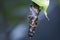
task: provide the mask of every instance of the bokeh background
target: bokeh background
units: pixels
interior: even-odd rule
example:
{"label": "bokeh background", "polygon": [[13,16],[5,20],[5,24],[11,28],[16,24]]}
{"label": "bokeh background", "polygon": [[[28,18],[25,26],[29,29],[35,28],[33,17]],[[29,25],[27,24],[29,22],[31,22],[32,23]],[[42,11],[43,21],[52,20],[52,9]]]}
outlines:
{"label": "bokeh background", "polygon": [[33,35],[35,36],[30,39],[29,38],[27,32],[28,34],[28,21],[27,17],[29,14],[29,7],[31,3],[31,0],[0,0],[0,40],[60,40],[60,0],[50,0],[50,4],[48,10],[47,9],[48,16],[50,20],[48,22],[45,16],[42,11],[40,13],[38,19],[39,17],[38,22],[38,26],[35,31],[36,31],[35,35]]}

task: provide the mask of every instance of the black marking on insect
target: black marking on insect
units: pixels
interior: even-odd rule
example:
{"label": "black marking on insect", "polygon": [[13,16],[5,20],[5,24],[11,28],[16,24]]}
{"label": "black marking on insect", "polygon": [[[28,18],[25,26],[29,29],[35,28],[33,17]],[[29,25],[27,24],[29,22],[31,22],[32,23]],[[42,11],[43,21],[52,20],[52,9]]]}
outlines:
{"label": "black marking on insect", "polygon": [[38,17],[40,9],[39,10],[40,7],[35,3],[33,1],[31,6],[30,4],[30,15],[28,16],[29,20],[29,29],[28,33],[29,37],[33,37],[34,32],[35,34],[35,29],[37,26]]}

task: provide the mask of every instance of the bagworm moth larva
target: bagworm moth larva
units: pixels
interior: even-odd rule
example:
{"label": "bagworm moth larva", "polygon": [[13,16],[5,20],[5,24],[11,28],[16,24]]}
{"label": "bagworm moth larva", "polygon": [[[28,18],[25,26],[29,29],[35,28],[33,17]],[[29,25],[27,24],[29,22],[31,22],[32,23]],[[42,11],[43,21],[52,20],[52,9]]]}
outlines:
{"label": "bagworm moth larva", "polygon": [[[40,9],[39,11],[39,6],[33,2],[32,1],[32,5],[30,5],[30,15],[28,16],[29,20],[29,29],[28,33],[29,37],[33,37],[34,32],[35,34],[35,29],[37,26],[38,17],[39,13]],[[37,6],[38,6],[38,7],[37,8]]]}

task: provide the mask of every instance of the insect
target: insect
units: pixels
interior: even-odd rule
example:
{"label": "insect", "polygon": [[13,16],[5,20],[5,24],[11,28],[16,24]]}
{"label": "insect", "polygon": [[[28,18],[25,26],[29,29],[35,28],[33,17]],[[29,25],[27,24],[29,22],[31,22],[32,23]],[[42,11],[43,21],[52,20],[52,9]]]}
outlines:
{"label": "insect", "polygon": [[[34,32],[35,34],[35,29],[37,26],[38,17],[40,9],[39,10],[39,6],[33,2],[32,1],[32,5],[30,5],[30,14],[28,18],[29,18],[29,29],[28,33],[29,37],[33,37]],[[37,5],[38,7],[36,7]]]}
{"label": "insect", "polygon": [[29,37],[33,37],[33,36],[35,32],[35,28],[37,27],[38,17],[40,11],[42,10],[44,13],[47,19],[49,20],[48,15],[47,17],[47,12],[46,11],[49,5],[49,0],[32,0],[32,4],[30,6],[30,15],[28,16],[29,20],[29,29],[28,33]]}

